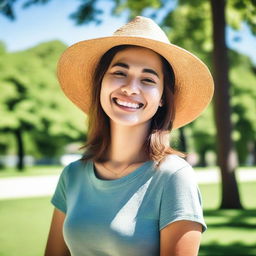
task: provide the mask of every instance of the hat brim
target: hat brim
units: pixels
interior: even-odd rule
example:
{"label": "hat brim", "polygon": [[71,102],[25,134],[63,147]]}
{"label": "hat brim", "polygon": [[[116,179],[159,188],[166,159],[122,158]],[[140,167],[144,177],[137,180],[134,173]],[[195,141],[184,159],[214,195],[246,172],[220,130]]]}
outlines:
{"label": "hat brim", "polygon": [[88,114],[91,104],[91,89],[93,85],[93,75],[100,59],[104,53],[113,47],[119,45],[135,45],[148,48],[163,56],[171,65],[175,74],[175,119],[173,125],[173,129],[186,125],[198,117],[211,101],[214,90],[214,83],[211,75],[206,65],[198,58],[189,52],[175,45],[161,42],[143,37],[131,36],[112,36],[82,41],[70,46],[62,55],[58,63],[57,74],[60,84],[66,96],[84,112]]}

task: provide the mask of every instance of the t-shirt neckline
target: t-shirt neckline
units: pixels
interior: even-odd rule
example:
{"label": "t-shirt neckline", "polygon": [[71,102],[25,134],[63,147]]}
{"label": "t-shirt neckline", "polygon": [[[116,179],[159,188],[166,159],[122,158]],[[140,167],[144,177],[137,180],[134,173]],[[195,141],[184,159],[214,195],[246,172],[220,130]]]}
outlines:
{"label": "t-shirt neckline", "polygon": [[97,187],[103,189],[111,189],[122,186],[126,185],[131,182],[143,175],[152,171],[153,169],[154,161],[152,160],[147,161],[141,165],[132,172],[123,177],[111,180],[100,179],[100,178],[96,176],[94,166],[93,160],[89,160],[88,163],[88,172],[87,172],[92,183]]}

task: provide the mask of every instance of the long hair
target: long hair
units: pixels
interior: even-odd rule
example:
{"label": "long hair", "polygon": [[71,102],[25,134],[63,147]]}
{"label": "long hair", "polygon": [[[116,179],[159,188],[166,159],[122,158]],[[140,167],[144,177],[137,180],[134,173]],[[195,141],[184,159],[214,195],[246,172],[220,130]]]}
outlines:
{"label": "long hair", "polygon": [[[93,78],[93,85],[91,99],[92,104],[89,111],[87,143],[82,147],[85,148],[85,152],[81,160],[88,160],[90,159],[102,162],[106,160],[105,158],[107,149],[110,144],[110,124],[109,117],[106,115],[101,106],[100,99],[101,84],[104,76],[110,64],[116,53],[125,49],[133,47],[139,47],[141,46],[127,45],[120,45],[112,48],[105,53],[101,58],[96,68]],[[186,155],[185,154],[175,150],[169,146],[169,133],[171,132],[173,123],[175,116],[174,98],[175,88],[175,78],[173,70],[171,66],[165,58],[159,55],[161,57],[164,80],[164,86],[162,99],[163,101],[163,106],[158,108],[158,110],[152,118],[151,124],[145,142],[143,146],[148,155],[149,158],[160,164],[167,155],[175,153],[183,157]]]}

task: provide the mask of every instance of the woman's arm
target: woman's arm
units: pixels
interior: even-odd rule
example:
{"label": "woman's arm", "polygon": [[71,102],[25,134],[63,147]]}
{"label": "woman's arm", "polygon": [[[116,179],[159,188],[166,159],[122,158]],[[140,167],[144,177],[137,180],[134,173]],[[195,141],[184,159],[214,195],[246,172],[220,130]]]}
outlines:
{"label": "woman's arm", "polygon": [[56,208],[54,209],[50,230],[46,247],[45,252],[45,256],[69,256],[71,255],[64,241],[62,229],[64,220],[65,220],[65,214],[61,211]]}
{"label": "woman's arm", "polygon": [[191,221],[187,221],[181,220],[183,221],[177,221],[168,225],[160,231],[160,256],[197,256],[198,254],[200,244],[202,228],[202,225],[196,222]]}

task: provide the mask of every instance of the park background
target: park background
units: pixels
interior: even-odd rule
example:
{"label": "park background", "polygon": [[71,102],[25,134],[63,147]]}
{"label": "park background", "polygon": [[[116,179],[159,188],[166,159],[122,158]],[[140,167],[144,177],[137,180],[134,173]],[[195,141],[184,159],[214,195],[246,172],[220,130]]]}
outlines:
{"label": "park background", "polygon": [[[200,118],[183,128],[173,132],[171,144],[175,147],[189,153],[188,160],[195,167],[196,173],[206,173],[210,178],[212,171],[219,172],[219,179],[199,183],[203,196],[205,217],[209,229],[203,236],[202,244],[199,255],[256,255],[256,199],[256,181],[252,179],[240,179],[239,173],[254,174],[256,167],[256,37],[256,8],[254,0],[228,0],[224,7],[224,1],[183,0],[175,1],[143,0],[139,1],[131,0],[120,1],[116,0],[81,1],[69,0],[18,0],[14,1],[2,0],[0,4],[0,117],[0,181],[17,178],[55,176],[59,174],[62,168],[60,164],[63,156],[72,157],[82,153],[78,150],[86,139],[86,117],[67,100],[59,88],[55,74],[57,60],[66,47],[78,41],[98,37],[107,36],[131,18],[139,14],[154,18],[165,30],[172,42],[194,53],[206,63],[214,75],[216,90],[213,102]],[[25,255],[42,255],[48,232],[52,210],[50,203],[50,196],[34,196],[23,198],[0,198],[0,256]]]}

